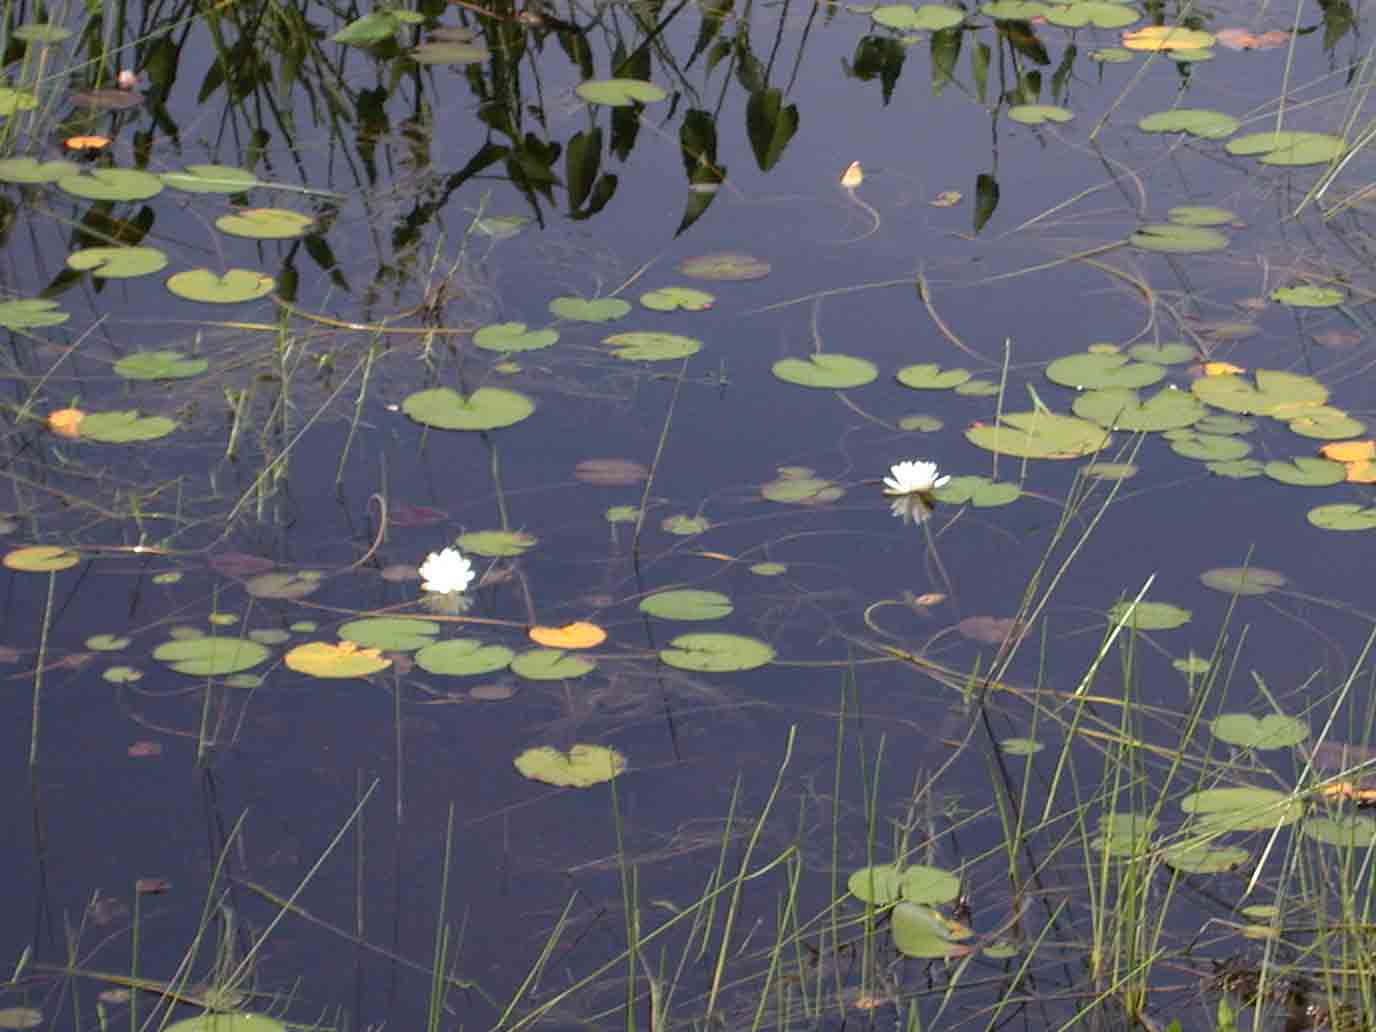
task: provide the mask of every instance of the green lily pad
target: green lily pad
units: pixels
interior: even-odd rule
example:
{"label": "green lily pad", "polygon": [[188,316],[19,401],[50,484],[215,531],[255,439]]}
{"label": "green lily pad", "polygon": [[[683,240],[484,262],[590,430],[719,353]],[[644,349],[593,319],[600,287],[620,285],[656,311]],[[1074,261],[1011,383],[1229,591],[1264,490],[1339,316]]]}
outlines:
{"label": "green lily pad", "polygon": [[1282,166],[1298,166],[1329,163],[1343,154],[1346,145],[1340,137],[1322,133],[1294,131],[1265,131],[1234,138],[1225,145],[1229,153],[1241,156],[1257,156],[1264,164]]}
{"label": "green lily pad", "polygon": [[1137,126],[1141,131],[1153,133],[1182,132],[1206,139],[1221,139],[1231,135],[1240,127],[1240,120],[1224,113],[1206,109],[1176,108],[1149,115],[1139,120]]}
{"label": "green lily pad", "polygon": [[163,173],[160,178],[165,185],[183,192],[198,194],[226,194],[239,193],[258,186],[263,185],[251,171],[237,167],[214,164],[192,164],[180,171]]}
{"label": "green lily pad", "polygon": [[1328,399],[1327,388],[1310,376],[1273,370],[1260,369],[1255,372],[1255,384],[1240,375],[1205,376],[1194,381],[1190,390],[1209,405],[1232,412],[1275,416],[1279,418],[1291,418],[1305,408],[1323,405]]}
{"label": "green lily pad", "polygon": [[486,325],[475,332],[473,342],[480,348],[501,353],[512,353],[544,349],[556,343],[560,335],[558,330],[551,328],[536,330],[529,330],[524,322],[506,322]]}
{"label": "green lily pad", "polygon": [[1300,457],[1290,460],[1273,460],[1265,464],[1264,471],[1267,476],[1282,483],[1294,486],[1307,486],[1316,487],[1329,486],[1343,482],[1346,478],[1346,467],[1342,464],[1327,459],[1311,457]]}
{"label": "green lily pad", "polygon": [[1168,866],[1185,873],[1196,874],[1211,874],[1224,873],[1237,869],[1247,862],[1250,857],[1248,851],[1239,847],[1225,847],[1213,846],[1203,842],[1191,842],[1165,848],[1162,852],[1162,859]]}
{"label": "green lily pad", "polygon": [[636,523],[639,519],[640,511],[639,507],[628,505],[620,505],[608,508],[604,514],[604,518],[610,523]]}
{"label": "green lily pad", "polygon": [[1100,815],[1097,832],[1092,842],[1093,848],[1114,857],[1133,857],[1142,855],[1151,848],[1152,838],[1158,823],[1151,815],[1129,812],[1116,812]]}
{"label": "green lily pad", "polygon": [[233,268],[220,275],[204,267],[176,273],[167,279],[166,286],[173,294],[188,300],[206,303],[233,303],[258,299],[270,293],[276,287],[276,281],[272,276],[249,269]]}
{"label": "green lily pad", "polygon": [[985,477],[971,476],[953,476],[941,487],[935,489],[933,496],[937,501],[948,504],[970,504],[977,508],[989,508],[1003,506],[1017,500],[1022,494],[1021,488],[1016,484],[1008,482],[997,482]]}
{"label": "green lily pad", "polygon": [[904,869],[901,880],[901,893],[903,898],[911,902],[921,904],[939,904],[952,902],[959,897],[961,889],[961,879],[950,871],[927,865],[914,865]]}
{"label": "green lily pad", "polygon": [[1350,849],[1362,848],[1369,849],[1376,843],[1376,819],[1366,814],[1344,814],[1337,816],[1313,816],[1306,818],[1301,829],[1305,836],[1319,843]]}
{"label": "green lily pad", "polygon": [[1113,605],[1108,614],[1111,622],[1131,627],[1135,629],[1149,631],[1175,629],[1189,622],[1192,617],[1191,611],[1168,603],[1142,601],[1133,606],[1131,602],[1126,600]]}
{"label": "green lily pad", "polygon": [[465,676],[485,674],[508,668],[515,657],[514,651],[504,646],[485,643],[476,639],[457,638],[423,646],[415,655],[415,662],[422,669],[431,674],[445,676]]}
{"label": "green lily pad", "polygon": [[145,676],[142,670],[126,665],[116,665],[102,671],[102,678],[108,682],[115,684],[124,684],[137,682]]}
{"label": "green lily pad", "polygon": [[160,177],[150,173],[134,169],[94,168],[61,178],[56,183],[57,187],[70,195],[88,200],[114,202],[146,200],[156,196],[164,189]]}
{"label": "green lily pad", "polygon": [[308,215],[286,209],[272,208],[243,209],[221,216],[215,220],[215,225],[223,232],[232,236],[255,239],[290,239],[303,236],[315,226],[315,219]]}
{"label": "green lily pad", "polygon": [[752,256],[738,253],[718,253],[687,258],[677,266],[679,272],[691,278],[712,281],[744,281],[766,277],[771,269],[770,263]]}
{"label": "green lily pad", "polygon": [[0,327],[12,330],[22,330],[65,323],[70,318],[70,314],[60,309],[57,302],[45,299],[34,298],[4,302],[0,302]]}
{"label": "green lily pad", "polygon": [[998,743],[1000,751],[1007,755],[1017,757],[1029,757],[1041,752],[1045,747],[1043,743],[1035,739],[1020,737],[1003,738]]}
{"label": "green lily pad", "polygon": [[1096,424],[1076,417],[1060,415],[1042,410],[1004,413],[998,423],[990,425],[977,425],[966,430],[966,438],[976,446],[1001,454],[1030,458],[1065,459],[1077,458],[1099,451],[1108,445],[1111,439],[1109,432]]}
{"label": "green lily pad", "polygon": [[1251,445],[1238,437],[1192,432],[1173,435],[1170,439],[1170,448],[1176,453],[1185,457],[1208,462],[1230,462],[1244,457],[1250,453]]}
{"label": "green lily pad", "polygon": [[1166,376],[1166,368],[1150,363],[1133,361],[1129,356],[1118,352],[1093,351],[1074,354],[1057,359],[1050,363],[1044,372],[1047,378],[1061,385],[1082,390],[1113,388],[1135,389],[1155,384]]}
{"label": "green lily pad", "polygon": [[1259,567],[1222,567],[1209,570],[1200,575],[1201,583],[1214,590],[1229,594],[1248,596],[1265,594],[1283,587],[1287,582],[1287,578],[1277,571]]}
{"label": "green lily pad", "polygon": [[644,307],[658,311],[700,311],[710,309],[715,302],[715,297],[710,293],[692,288],[675,286],[655,289],[642,294],[639,300]]}
{"label": "green lily pad", "polygon": [[760,495],[767,500],[783,504],[819,505],[832,503],[845,495],[845,489],[835,482],[811,475],[811,470],[801,473],[781,470],[778,478],[761,485]]}
{"label": "green lily pad", "polygon": [[273,628],[259,628],[248,631],[249,639],[264,645],[279,645],[291,640],[291,635],[289,631]]}
{"label": "green lily pad", "polygon": [[927,31],[936,32],[956,27],[964,21],[965,14],[962,10],[938,4],[927,4],[917,7],[907,4],[899,3],[879,6],[871,12],[872,20],[885,27],[907,32]]}
{"label": "green lily pad", "polygon": [[685,621],[716,620],[728,616],[734,608],[728,596],[714,591],[687,589],[675,589],[655,593],[643,599],[639,604],[640,611],[663,619]]}
{"label": "green lily pad", "polygon": [[81,560],[78,553],[65,547],[48,545],[35,545],[15,549],[5,554],[2,561],[5,568],[22,572],[56,572],[76,566]]}
{"label": "green lily pad", "polygon": [[1102,29],[1120,29],[1136,23],[1141,16],[1135,8],[1106,0],[1075,0],[1067,4],[1054,6],[1046,17],[1051,24],[1067,28],[1078,28],[1090,26]]}
{"label": "green lily pad", "polygon": [[1160,365],[1172,365],[1193,362],[1198,356],[1197,350],[1191,345],[1177,341],[1160,345],[1138,344],[1129,348],[1128,354],[1138,361]]}
{"label": "green lily pad", "polygon": [[1308,522],[1322,529],[1345,531],[1363,531],[1376,529],[1376,506],[1368,507],[1351,503],[1340,503],[1320,506],[1311,509],[1306,515]]}
{"label": "green lily pad", "polygon": [[1366,430],[1366,424],[1354,418],[1341,410],[1326,406],[1319,406],[1302,410],[1300,414],[1286,420],[1290,431],[1306,438],[1326,440],[1339,440],[1358,436]]}
{"label": "green lily pad", "polygon": [[463,551],[486,557],[508,557],[520,555],[534,547],[539,539],[534,535],[521,531],[492,529],[488,530],[467,532],[459,536],[455,543]]}
{"label": "green lily pad", "polygon": [[411,652],[435,643],[435,636],[441,632],[441,626],[433,621],[408,617],[375,617],[349,621],[340,627],[338,633],[341,639],[351,641],[364,648],[372,648],[398,652]]}
{"label": "green lily pad", "polygon": [[191,1018],[178,1021],[166,1027],[165,1032],[286,1032],[286,1027],[279,1021],[269,1016],[242,1012],[234,1013],[210,1012]]}
{"label": "green lily pad", "polygon": [[392,39],[398,30],[405,25],[416,24],[424,19],[418,13],[396,8],[380,8],[351,21],[331,37],[332,41],[343,45],[362,46],[373,46]]}
{"label": "green lily pad", "polygon": [[283,599],[301,599],[311,594],[321,586],[323,575],[319,570],[303,570],[296,572],[270,572],[253,576],[244,582],[245,590],[253,597]]}
{"label": "green lily pad", "polygon": [[1090,51],[1087,56],[1092,61],[1103,63],[1130,63],[1136,58],[1133,52],[1121,47],[1105,47]]}
{"label": "green lily pad", "polygon": [[661,101],[668,96],[667,91],[652,83],[637,79],[623,78],[611,78],[602,80],[587,80],[577,85],[575,92],[588,103],[605,106],[624,107]]}
{"label": "green lily pad", "polygon": [[1231,211],[1220,207],[1187,205],[1169,208],[1167,218],[1173,223],[1192,226],[1212,226],[1227,225],[1237,221],[1237,215]]}
{"label": "green lily pad", "polygon": [[1144,250],[1166,253],[1181,254],[1205,253],[1225,250],[1229,243],[1229,238],[1217,230],[1205,227],[1180,225],[1176,223],[1145,224],[1129,238],[1129,244]]}
{"label": "green lily pad", "polygon": [[878,377],[878,368],[867,360],[847,355],[831,353],[813,354],[806,359],[790,358],[783,359],[773,363],[772,372],[777,378],[786,382],[806,387],[828,389],[850,389],[870,383]]}
{"label": "green lily pad", "polygon": [[625,756],[615,750],[603,746],[575,744],[567,754],[547,745],[525,750],[514,761],[517,770],[526,778],[562,787],[584,788],[609,781],[624,771],[626,766]]}
{"label": "green lily pad", "polygon": [[895,948],[904,956],[925,959],[934,959],[960,956],[971,952],[971,947],[961,945],[958,939],[969,937],[969,931],[956,932],[955,928],[964,928],[946,918],[933,908],[903,900],[896,904],[892,911],[891,925]]}
{"label": "green lily pad", "polygon": [[519,654],[510,663],[511,671],[529,680],[560,680],[581,677],[595,669],[597,664],[593,660],[558,649],[534,649]]}
{"label": "green lily pad", "polygon": [[1211,725],[1213,735],[1223,741],[1239,747],[1262,750],[1286,748],[1299,744],[1309,738],[1309,727],[1304,721],[1294,717],[1273,713],[1261,718],[1245,713],[1226,713],[1215,718]]}
{"label": "green lily pad", "polygon": [[351,642],[332,643],[323,641],[302,643],[288,651],[282,659],[288,669],[321,679],[341,679],[364,678],[386,669],[392,665],[392,660],[381,655],[377,649],[360,649]]}
{"label": "green lily pad", "polygon": [[745,671],[763,666],[775,659],[775,650],[769,645],[757,639],[726,633],[695,633],[676,637],[659,652],[659,657],[666,665],[680,669],[701,672]]}
{"label": "green lily pad", "polygon": [[973,397],[990,397],[998,395],[1001,391],[1000,384],[983,378],[976,377],[969,380],[955,388],[955,393],[962,396]]}
{"label": "green lily pad", "polygon": [[967,369],[955,368],[943,370],[937,363],[922,363],[907,366],[900,369],[896,375],[897,380],[905,386],[915,389],[924,389],[941,390],[955,388],[971,379],[972,374]]}
{"label": "green lily pad", "polygon": [[1212,667],[1211,661],[1194,653],[1192,649],[1186,657],[1178,658],[1172,661],[1173,668],[1188,676],[1197,676],[1207,673]]}
{"label": "green lily pad", "polygon": [[109,634],[98,634],[87,638],[84,644],[86,648],[95,651],[121,651],[127,648],[132,642],[132,638]]}
{"label": "green lily pad", "polygon": [[79,436],[83,440],[101,443],[117,444],[141,442],[165,437],[177,428],[177,422],[171,418],[159,416],[144,416],[135,410],[87,413],[80,423]]}
{"label": "green lily pad", "polygon": [[471,42],[445,41],[428,41],[418,45],[409,51],[407,56],[415,62],[426,65],[452,65],[457,66],[475,64],[486,61],[491,54],[486,48]]}
{"label": "green lily pad", "polygon": [[255,642],[240,639],[203,636],[194,638],[165,642],[153,651],[153,658],[168,664],[177,672],[199,677],[218,676],[245,671],[267,660],[271,655],[270,650]]}
{"label": "green lily pad", "polygon": [[1256,427],[1255,421],[1240,416],[1218,413],[1211,413],[1194,425],[1193,429],[1198,432],[1229,436],[1244,435],[1252,432]]}
{"label": "green lily pad", "polygon": [[1212,834],[1227,831],[1260,830],[1293,823],[1303,815],[1305,807],[1304,802],[1278,790],[1254,787],[1227,787],[1208,789],[1188,794],[1180,802],[1183,811],[1200,819],[1201,824],[1194,829]]}
{"label": "green lily pad", "polygon": [[848,892],[863,902],[879,906],[888,906],[902,898],[902,872],[895,864],[880,864],[862,868],[850,874],[847,884]]}
{"label": "green lily pad", "polygon": [[535,410],[535,403],[523,394],[500,388],[479,388],[467,397],[448,387],[423,390],[409,395],[402,403],[402,411],[416,422],[439,429],[477,431],[507,427],[528,418]]}
{"label": "green lily pad", "polygon": [[1213,474],[1231,479],[1248,479],[1262,476],[1264,472],[1264,465],[1256,459],[1242,459],[1230,461],[1212,462],[1206,464],[1206,468]]}
{"label": "green lily pad", "polygon": [[28,156],[0,159],[0,181],[25,184],[51,183],[80,172],[80,166],[73,162],[62,160],[42,161]]}
{"label": "green lily pad", "polygon": [[1052,5],[1034,0],[994,0],[980,6],[980,12],[986,16],[998,21],[1029,21],[1035,18],[1047,18],[1053,10]]}
{"label": "green lily pad", "polygon": [[158,350],[131,354],[120,359],[113,365],[114,373],[126,379],[145,381],[190,378],[204,373],[209,367],[209,361],[203,358],[192,357],[175,350]]}
{"label": "green lily pad", "polygon": [[1066,123],[1073,119],[1073,112],[1059,106],[1042,104],[1024,104],[1011,106],[1006,112],[1010,120],[1027,125],[1037,125],[1045,123]]}
{"label": "green lily pad", "polygon": [[31,92],[5,87],[0,87],[0,117],[11,116],[18,112],[31,110],[37,107],[37,97]]}
{"label": "green lily pad", "polygon": [[788,571],[788,564],[780,562],[769,562],[768,561],[753,564],[748,568],[751,573],[757,576],[762,576],[769,577],[782,575]]}
{"label": "green lily pad", "polygon": [[168,265],[168,259],[165,253],[153,247],[89,247],[75,252],[66,258],[67,267],[80,271],[91,271],[95,278],[131,278],[160,271]]}
{"label": "green lily pad", "polygon": [[1079,471],[1081,476],[1092,479],[1110,481],[1119,481],[1129,479],[1137,475],[1140,470],[1138,466],[1130,463],[1093,462],[1081,467]]}
{"label": "green lily pad", "polygon": [[1185,64],[1213,60],[1217,56],[1211,48],[1183,48],[1170,48],[1165,51],[1165,56],[1178,63]]}
{"label": "green lily pad", "polygon": [[701,348],[701,342],[694,338],[668,333],[649,331],[636,331],[607,336],[603,342],[611,347],[613,356],[626,361],[661,361],[685,358],[697,353]]}
{"label": "green lily pad", "polygon": [[1110,429],[1137,432],[1174,430],[1189,427],[1205,415],[1205,406],[1189,392],[1167,387],[1144,401],[1140,400],[1136,392],[1126,388],[1113,388],[1088,391],[1077,397],[1071,406],[1074,414]]}
{"label": "green lily pad", "polygon": [[[631,303],[619,298],[606,298],[586,299],[578,297],[559,297],[550,302],[548,308],[555,317],[572,321],[597,323],[612,321],[622,318],[631,311]],[[518,323],[509,325],[524,326]]]}
{"label": "green lily pad", "polygon": [[703,533],[711,528],[711,521],[705,516],[692,516],[685,514],[676,514],[662,520],[660,525],[662,529],[669,533],[679,536],[690,536]]}
{"label": "green lily pad", "polygon": [[901,417],[898,421],[898,425],[901,430],[912,432],[934,432],[943,429],[944,423],[939,417],[917,414]]}
{"label": "green lily pad", "polygon": [[1334,307],[1343,303],[1346,299],[1345,292],[1335,288],[1310,285],[1301,285],[1290,287],[1278,288],[1270,293],[1270,298],[1287,306],[1317,308]]}

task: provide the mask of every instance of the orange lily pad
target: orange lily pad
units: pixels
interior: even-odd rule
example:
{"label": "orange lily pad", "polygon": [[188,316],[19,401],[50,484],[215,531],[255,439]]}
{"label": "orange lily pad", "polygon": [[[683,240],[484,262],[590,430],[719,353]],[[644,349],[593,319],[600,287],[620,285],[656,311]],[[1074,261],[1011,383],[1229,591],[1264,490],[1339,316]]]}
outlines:
{"label": "orange lily pad", "polygon": [[576,621],[560,627],[536,625],[529,630],[529,637],[538,644],[551,648],[570,649],[583,649],[595,647],[605,641],[607,636],[606,631],[598,625],[584,621]]}
{"label": "orange lily pad", "polygon": [[1322,456],[1331,460],[1351,464],[1369,462],[1376,458],[1376,440],[1362,440],[1333,442],[1320,447],[1319,451]]}
{"label": "orange lily pad", "polygon": [[341,678],[364,677],[387,668],[391,665],[391,660],[382,657],[380,648],[362,648],[352,641],[341,641],[337,643],[311,642],[292,648],[284,657],[285,664],[290,669],[319,678]]}
{"label": "orange lily pad", "polygon": [[67,408],[50,412],[47,418],[47,424],[50,431],[60,436],[74,439],[80,437],[79,425],[86,415],[85,411],[75,408]]}

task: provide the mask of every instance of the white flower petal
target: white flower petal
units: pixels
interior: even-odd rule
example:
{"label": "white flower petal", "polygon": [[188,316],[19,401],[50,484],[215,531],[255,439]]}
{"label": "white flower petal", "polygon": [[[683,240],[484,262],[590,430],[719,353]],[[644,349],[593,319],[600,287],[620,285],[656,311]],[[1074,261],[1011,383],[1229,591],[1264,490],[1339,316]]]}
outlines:
{"label": "white flower petal", "polygon": [[458,549],[446,548],[438,553],[430,553],[418,569],[423,581],[423,590],[441,594],[464,592],[476,575],[470,561],[462,556]]}

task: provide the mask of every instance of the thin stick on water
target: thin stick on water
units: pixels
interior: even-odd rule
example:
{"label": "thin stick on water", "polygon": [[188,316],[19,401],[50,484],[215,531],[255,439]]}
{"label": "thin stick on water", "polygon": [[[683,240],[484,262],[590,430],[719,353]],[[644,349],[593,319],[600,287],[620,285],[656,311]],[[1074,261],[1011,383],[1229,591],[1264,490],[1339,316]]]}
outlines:
{"label": "thin stick on water", "polygon": [[640,503],[632,541],[632,553],[638,562],[640,539],[647,513],[650,495],[669,434],[677,401],[683,384],[688,362],[685,358],[680,367],[666,413],[664,424],[657,445]]}
{"label": "thin stick on water", "polygon": [[41,707],[41,693],[46,659],[55,589],[56,571],[50,570],[39,648],[37,656],[32,699],[31,734],[28,760],[31,777],[36,774],[40,733]]}

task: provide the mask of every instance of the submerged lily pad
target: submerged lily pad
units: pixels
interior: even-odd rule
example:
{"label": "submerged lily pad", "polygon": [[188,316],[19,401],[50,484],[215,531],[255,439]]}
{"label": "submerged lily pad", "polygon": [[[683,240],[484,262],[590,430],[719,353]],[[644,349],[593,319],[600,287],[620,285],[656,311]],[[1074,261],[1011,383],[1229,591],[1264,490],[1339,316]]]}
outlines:
{"label": "submerged lily pad", "polygon": [[192,164],[180,171],[163,173],[160,178],[164,184],[179,191],[200,194],[229,194],[242,192],[262,184],[252,172],[237,167],[214,164]]}
{"label": "submerged lily pad", "polygon": [[535,410],[535,403],[524,395],[506,389],[482,387],[466,397],[449,387],[423,390],[409,395],[402,403],[402,411],[416,422],[439,429],[477,431],[494,429],[509,426],[528,418]]}
{"label": "submerged lily pad", "polygon": [[1245,748],[1264,750],[1285,748],[1299,744],[1309,737],[1309,726],[1301,719],[1281,714],[1269,714],[1260,718],[1244,713],[1226,713],[1214,719],[1210,728],[1214,736],[1227,743]]}
{"label": "submerged lily pad", "polygon": [[164,189],[162,181],[157,175],[134,169],[96,168],[82,171],[56,180],[58,188],[69,194],[83,199],[108,202],[145,200],[154,197]]}
{"label": "submerged lily pad", "polygon": [[710,309],[715,301],[715,297],[710,293],[692,288],[673,286],[649,291],[641,295],[640,302],[644,307],[658,311],[699,311]]}
{"label": "submerged lily pad", "polygon": [[1207,227],[1183,225],[1176,223],[1145,224],[1129,238],[1129,243],[1140,249],[1157,252],[1179,254],[1207,253],[1225,250],[1230,242],[1228,237],[1219,231]]}
{"label": "submerged lily pad", "polygon": [[133,353],[120,359],[113,366],[114,372],[125,379],[142,380],[181,379],[197,376],[209,368],[208,359],[188,356],[173,349]]}
{"label": "submerged lily pad", "polygon": [[1164,630],[1177,628],[1189,622],[1192,617],[1191,611],[1168,603],[1142,601],[1133,606],[1130,601],[1123,601],[1114,605],[1109,612],[1109,618],[1112,622],[1129,626],[1138,630]]}
{"label": "submerged lily pad", "polygon": [[276,280],[271,276],[254,270],[233,268],[220,275],[207,268],[200,268],[173,274],[166,282],[166,286],[173,294],[189,300],[207,303],[232,303],[259,299],[269,293],[276,287]]}
{"label": "submerged lily pad", "polygon": [[697,353],[701,348],[701,342],[694,338],[668,333],[648,331],[636,331],[607,336],[603,342],[611,347],[613,356],[626,361],[661,361],[685,358]]}
{"label": "submerged lily pad", "polygon": [[586,299],[578,297],[559,297],[551,301],[548,306],[549,310],[554,316],[571,321],[598,323],[612,321],[623,317],[631,311],[631,303],[619,298],[604,298]]}
{"label": "submerged lily pad", "polygon": [[678,264],[678,271],[689,278],[716,281],[747,281],[765,277],[771,270],[770,263],[756,257],[738,253],[717,253],[687,258]]}
{"label": "submerged lily pad", "polygon": [[970,380],[972,375],[968,370],[960,368],[942,369],[937,363],[921,363],[903,367],[896,374],[897,380],[905,386],[915,389],[941,390],[954,388]]}
{"label": "submerged lily pad", "polygon": [[509,557],[522,554],[534,547],[538,542],[538,538],[534,535],[521,531],[493,529],[467,532],[459,536],[456,543],[463,551],[486,557]]}
{"label": "submerged lily pad", "polygon": [[1166,376],[1166,369],[1156,364],[1131,360],[1130,356],[1114,351],[1090,351],[1065,356],[1050,363],[1044,372],[1047,378],[1061,385],[1083,390],[1113,388],[1135,389],[1155,384]]}
{"label": "submerged lily pad", "polygon": [[561,787],[583,788],[609,781],[625,770],[627,761],[622,754],[608,747],[576,743],[566,754],[548,745],[525,750],[514,761],[516,768],[524,777]]}
{"label": "submerged lily pad", "polygon": [[514,651],[502,645],[488,644],[476,639],[457,638],[426,645],[415,654],[415,662],[422,669],[432,674],[446,676],[466,676],[486,674],[507,668],[515,657]]}
{"label": "submerged lily pad", "polygon": [[602,106],[623,107],[660,101],[668,96],[667,91],[651,82],[629,78],[612,78],[600,80],[588,80],[581,83],[574,90],[586,102]]}
{"label": "submerged lily pad", "polygon": [[173,432],[178,426],[176,421],[167,417],[142,415],[136,410],[87,413],[79,425],[79,437],[84,440],[111,444],[132,443],[162,438]]}
{"label": "submerged lily pad", "polygon": [[153,651],[153,658],[170,665],[172,669],[184,674],[201,677],[226,675],[247,670],[267,660],[271,654],[270,650],[258,643],[241,639],[203,636],[166,642]]}
{"label": "submerged lily pad", "polygon": [[908,32],[924,31],[935,32],[953,28],[963,22],[966,13],[959,9],[937,4],[925,4],[918,7],[903,3],[881,5],[874,9],[870,16],[876,23],[886,27]]}
{"label": "submerged lily pad", "polygon": [[551,328],[536,330],[527,328],[526,324],[521,322],[504,322],[484,326],[476,331],[473,337],[474,344],[483,349],[501,353],[515,353],[543,349],[551,346],[558,341],[560,335],[558,330]]}
{"label": "submerged lily pad", "polygon": [[640,611],[662,619],[686,621],[713,620],[728,617],[734,608],[728,596],[714,591],[690,589],[676,589],[658,592],[643,599],[639,604]]}
{"label": "submerged lily pad", "polygon": [[165,253],[153,247],[89,247],[74,252],[65,259],[69,268],[80,271],[90,271],[95,278],[131,278],[160,271],[168,265],[168,259]]}
{"label": "submerged lily pad", "polygon": [[1242,156],[1258,156],[1263,164],[1282,166],[1298,166],[1328,163],[1343,154],[1346,145],[1341,138],[1323,133],[1295,131],[1265,131],[1234,138],[1225,145],[1229,153]]}
{"label": "submerged lily pad", "polygon": [[1096,424],[1076,417],[1060,415],[1041,410],[1005,413],[996,425],[979,424],[966,430],[967,439],[979,447],[1002,454],[1028,458],[1071,459],[1080,457],[1102,450],[1112,438],[1109,432]]}
{"label": "submerged lily pad", "polygon": [[1011,120],[1022,124],[1035,125],[1046,123],[1066,123],[1073,119],[1073,112],[1055,105],[1039,104],[1012,105],[1007,111],[1008,116]]}
{"label": "submerged lily pad", "polygon": [[772,371],[777,378],[786,382],[806,387],[828,389],[850,389],[870,383],[878,377],[878,368],[866,359],[835,353],[813,354],[806,359],[792,358],[781,359],[773,364]]}
{"label": "submerged lily pad", "polygon": [[702,672],[744,671],[764,666],[773,660],[776,653],[770,645],[757,639],[726,633],[696,633],[675,637],[658,655],[666,665],[680,669]]}
{"label": "submerged lily pad", "polygon": [[1229,136],[1237,130],[1241,124],[1239,120],[1227,114],[1209,109],[1177,108],[1149,115],[1139,120],[1137,124],[1141,131],[1154,133],[1183,132],[1205,139],[1220,139]]}
{"label": "submerged lily pad", "polygon": [[255,239],[291,239],[305,235],[315,224],[315,220],[310,216],[286,209],[272,208],[250,208],[223,215],[215,220],[215,224],[222,232],[234,236]]}

